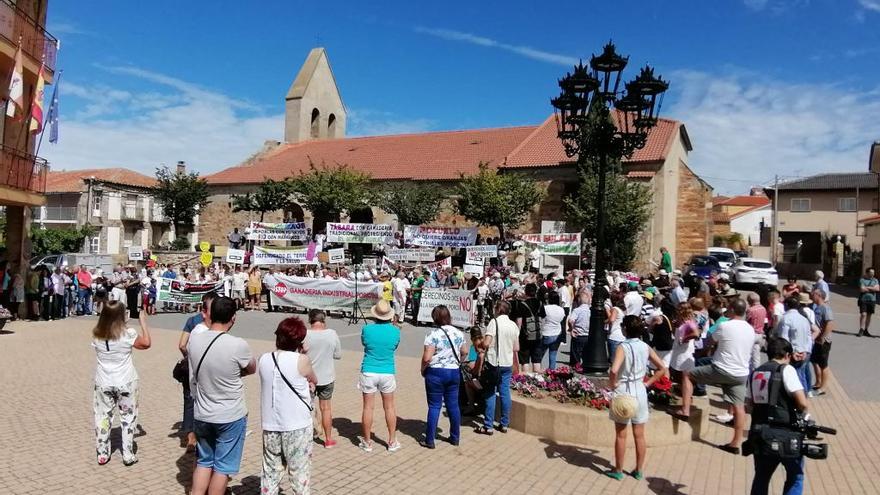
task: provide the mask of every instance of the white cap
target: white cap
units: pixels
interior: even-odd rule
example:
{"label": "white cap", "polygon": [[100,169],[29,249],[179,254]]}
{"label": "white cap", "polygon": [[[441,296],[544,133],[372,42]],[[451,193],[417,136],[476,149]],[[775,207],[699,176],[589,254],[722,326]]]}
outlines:
{"label": "white cap", "polygon": [[659,271],[659,275],[661,276],[665,276],[669,274],[668,273],[665,269],[660,269]]}

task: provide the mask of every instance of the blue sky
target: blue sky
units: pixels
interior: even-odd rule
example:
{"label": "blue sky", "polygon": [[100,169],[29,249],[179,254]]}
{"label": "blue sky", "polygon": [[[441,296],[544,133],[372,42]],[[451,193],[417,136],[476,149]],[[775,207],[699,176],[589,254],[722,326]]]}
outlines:
{"label": "blue sky", "polygon": [[880,137],[880,0],[621,1],[313,2],[266,0],[260,2],[53,0],[49,5],[48,30],[62,41],[58,67],[63,70],[60,144],[41,148],[56,169],[123,166],[149,173],[158,164],[184,160],[203,174],[235,164],[256,151],[266,139],[281,139],[284,95],[311,47],[326,46],[349,116],[349,136],[540,123],[551,111],[548,99],[558,92],[556,81],[570,62],[599,50],[610,37],[631,59],[626,78],[647,61],[673,83],[661,114],[684,121],[695,145],[690,164],[720,192],[731,194],[768,181],[776,174],[788,177],[824,171],[865,170],[869,144]]}

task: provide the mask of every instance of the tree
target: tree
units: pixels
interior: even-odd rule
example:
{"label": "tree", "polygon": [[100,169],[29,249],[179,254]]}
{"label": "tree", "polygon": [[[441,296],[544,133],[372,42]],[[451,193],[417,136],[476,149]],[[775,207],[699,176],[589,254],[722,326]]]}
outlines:
{"label": "tree", "polygon": [[166,166],[156,168],[156,176],[157,184],[152,190],[153,197],[162,207],[163,214],[174,224],[176,234],[180,235],[184,227],[191,227],[194,223],[194,219],[200,209],[204,208],[209,202],[208,198],[209,194],[206,181],[200,178],[197,172],[186,173],[178,170],[173,172]]}
{"label": "tree", "polygon": [[370,199],[370,175],[353,170],[344,165],[329,167],[323,164],[319,168],[310,162],[310,169],[308,173],[301,172],[298,176],[289,179],[291,190],[296,201],[312,212],[315,217],[313,224],[315,233],[325,230],[326,221],[337,221],[343,213],[349,214],[356,210],[369,207]]}
{"label": "tree", "polygon": [[435,220],[439,213],[444,198],[438,191],[436,186],[420,183],[407,183],[405,184],[389,184],[376,195],[378,205],[384,210],[396,215],[401,225],[422,225],[430,223]]}
{"label": "tree", "polygon": [[456,204],[458,213],[479,225],[497,228],[501,239],[505,239],[505,232],[519,227],[526,219],[529,212],[538,205],[545,195],[532,178],[517,173],[499,174],[497,170],[489,167],[487,163],[479,163],[479,173],[469,176],[461,175],[461,180],[456,188],[457,199]]}
{"label": "tree", "polygon": [[[606,177],[605,233],[608,265],[628,270],[636,257],[639,239],[651,216],[652,195],[649,187],[645,184],[630,181],[616,172],[617,168],[612,165]],[[597,221],[595,200],[598,187],[598,174],[588,172],[586,167],[580,175],[579,189],[565,199],[565,208],[567,220],[581,229],[588,244],[592,247],[596,247],[596,237]]]}
{"label": "tree", "polygon": [[236,195],[232,196],[233,207],[232,212],[246,211],[259,213],[261,223],[264,219],[265,212],[288,209],[292,203],[291,196],[292,190],[290,182],[285,180],[277,181],[267,178],[254,193],[248,193],[242,196]]}
{"label": "tree", "polygon": [[95,228],[87,224],[81,228],[73,230],[61,229],[42,229],[34,226],[31,231],[32,249],[32,255],[37,256],[49,254],[76,252],[80,252],[84,241],[88,237],[92,236],[95,232]]}

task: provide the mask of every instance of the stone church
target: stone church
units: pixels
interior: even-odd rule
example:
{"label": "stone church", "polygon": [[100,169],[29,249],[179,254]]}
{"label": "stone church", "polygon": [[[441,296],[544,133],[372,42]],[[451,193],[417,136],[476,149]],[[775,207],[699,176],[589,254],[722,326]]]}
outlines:
{"label": "stone church", "polygon": [[[552,116],[534,126],[511,127],[345,138],[346,111],[325,50],[316,48],[311,51],[286,95],[284,142],[269,141],[254,155],[242,163],[205,177],[211,188],[210,204],[202,211],[199,221],[199,240],[224,245],[227,234],[235,227],[244,227],[259,216],[246,212],[232,213],[232,196],[254,191],[265,178],[280,180],[309,170],[310,163],[343,164],[368,174],[377,182],[417,181],[436,183],[440,192],[449,191],[462,174],[476,173],[479,163],[486,162],[506,173],[526,173],[538,180],[547,191],[546,200],[532,213],[520,233],[540,232],[541,222],[563,220],[562,197],[576,187],[575,161],[567,157],[556,135],[555,121]],[[712,188],[688,167],[688,157],[692,147],[684,123],[661,118],[650,134],[647,145],[624,163],[623,173],[631,180],[649,184],[653,193],[653,216],[643,236],[639,264],[644,267],[648,259],[656,259],[661,245],[668,248],[677,267],[694,254],[704,254],[711,239],[712,221],[711,204]],[[351,222],[397,224],[396,216],[375,208],[352,212]],[[314,218],[313,213],[296,206],[292,211],[279,211],[265,215],[265,221],[305,221],[309,226]],[[437,218],[436,225],[468,225],[467,221],[457,216],[450,209]],[[493,228],[487,235],[496,235]]]}

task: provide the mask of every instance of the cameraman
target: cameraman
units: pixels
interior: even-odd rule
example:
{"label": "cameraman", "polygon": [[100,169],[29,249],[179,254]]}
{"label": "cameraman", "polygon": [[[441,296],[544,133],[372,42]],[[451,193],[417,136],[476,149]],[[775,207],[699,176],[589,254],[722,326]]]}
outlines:
{"label": "cameraman", "polygon": [[751,495],[767,495],[772,476],[779,464],[783,464],[786,474],[783,495],[801,495],[803,490],[804,472],[803,456],[800,451],[792,452],[785,448],[775,453],[769,442],[777,441],[782,445],[787,445],[786,440],[799,434],[796,424],[800,416],[807,417],[807,401],[805,392],[795,369],[790,364],[793,351],[791,343],[781,338],[771,338],[767,344],[767,353],[770,360],[752,372],[747,389],[747,404],[751,405],[752,422],[747,442],[754,452],[755,475],[751,490]]}

